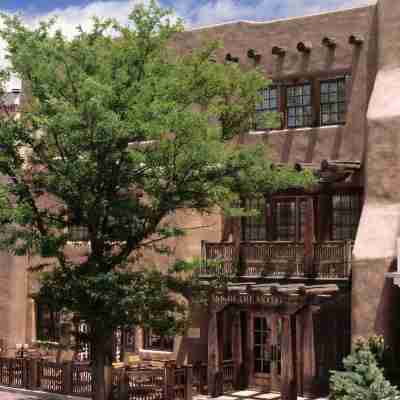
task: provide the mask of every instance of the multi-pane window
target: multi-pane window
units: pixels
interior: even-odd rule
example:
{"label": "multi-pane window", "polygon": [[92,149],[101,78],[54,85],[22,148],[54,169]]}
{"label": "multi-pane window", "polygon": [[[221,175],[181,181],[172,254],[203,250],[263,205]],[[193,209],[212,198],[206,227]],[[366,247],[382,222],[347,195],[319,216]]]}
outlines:
{"label": "multi-pane window", "polygon": [[265,88],[260,91],[261,98],[261,102],[256,106],[256,124],[255,128],[259,130],[262,129],[267,129],[265,118],[268,113],[279,112],[279,88],[274,86],[272,87]]}
{"label": "multi-pane window", "polygon": [[271,344],[271,330],[269,326],[268,322],[266,318],[260,318],[256,317],[258,318],[254,318],[254,372],[259,373],[267,373],[267,374],[271,372],[271,354],[270,350]]}
{"label": "multi-pane window", "polygon": [[69,240],[79,242],[84,241],[88,241],[89,237],[88,228],[83,226],[77,226],[73,225],[68,227],[68,232]]}
{"label": "multi-pane window", "polygon": [[60,340],[61,332],[61,326],[60,321],[61,313],[53,310],[45,304],[38,302],[37,305],[37,318],[36,322],[37,332],[37,336],[38,340],[57,342]]}
{"label": "multi-pane window", "polygon": [[263,241],[267,240],[266,228],[265,213],[266,205],[264,197],[258,197],[256,198],[248,198],[243,201],[243,206],[245,210],[251,214],[243,218],[243,241]]}
{"label": "multi-pane window", "polygon": [[293,85],[287,87],[286,92],[287,124],[288,128],[298,128],[311,126],[312,124],[311,83],[306,83],[304,84]]}
{"label": "multi-pane window", "polygon": [[326,125],[345,123],[346,115],[346,82],[345,78],[340,78],[320,82],[320,125]]}
{"label": "multi-pane window", "polygon": [[297,198],[283,198],[275,201],[274,213],[275,215],[275,240],[280,241],[303,241],[304,237],[305,217],[306,203],[305,199]]}
{"label": "multi-pane window", "polygon": [[354,240],[355,238],[361,214],[362,204],[362,198],[360,194],[336,194],[332,196],[332,240]]}
{"label": "multi-pane window", "polygon": [[91,344],[89,338],[89,325],[86,321],[77,319],[77,329],[78,333],[77,338],[77,343],[76,360],[82,362],[91,360]]}
{"label": "multi-pane window", "polygon": [[144,329],[144,348],[150,350],[169,351],[173,351],[174,341],[174,337],[162,335],[157,333],[152,329]]}

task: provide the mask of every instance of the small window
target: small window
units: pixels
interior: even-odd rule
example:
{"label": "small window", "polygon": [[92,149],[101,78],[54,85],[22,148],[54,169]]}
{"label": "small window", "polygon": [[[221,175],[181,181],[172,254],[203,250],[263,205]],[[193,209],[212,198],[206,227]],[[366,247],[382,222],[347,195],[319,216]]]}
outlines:
{"label": "small window", "polygon": [[361,214],[362,204],[362,198],[360,194],[336,194],[332,196],[332,208],[333,212],[332,221],[332,240],[354,240],[356,236],[357,231]]}
{"label": "small window", "polygon": [[343,78],[321,81],[320,86],[320,125],[344,124],[346,119],[346,80],[343,76]]}
{"label": "small window", "polygon": [[303,198],[283,198],[275,201],[275,206],[274,210],[275,218],[275,240],[280,241],[304,241],[305,212],[306,210],[306,200]]}
{"label": "small window", "polygon": [[254,215],[243,217],[243,233],[242,233],[244,241],[266,241],[267,237],[265,215],[265,210],[266,204],[264,196],[257,198],[245,199],[243,207],[244,207],[246,211],[250,211],[256,215]]}
{"label": "small window", "polygon": [[271,372],[271,355],[270,351],[271,337],[271,330],[269,326],[267,318],[260,318],[256,317],[254,320],[254,373],[265,373],[267,374]]}
{"label": "small window", "polygon": [[287,110],[287,124],[288,128],[298,128],[312,126],[311,84],[307,83],[305,84],[288,86],[286,90],[287,98],[286,106]]}
{"label": "small window", "polygon": [[279,111],[279,91],[278,87],[273,86],[271,87],[265,88],[260,91],[260,94],[262,98],[261,103],[256,106],[256,123],[255,129],[260,130],[264,129],[268,129],[263,118],[265,118],[266,113],[273,113]]}
{"label": "small window", "polygon": [[69,240],[75,242],[81,242],[88,241],[89,239],[88,227],[78,226],[73,225],[68,227],[68,232]]}
{"label": "small window", "polygon": [[172,352],[174,343],[174,337],[161,335],[157,333],[152,329],[144,329],[144,349],[151,350],[168,351]]}
{"label": "small window", "polygon": [[38,340],[56,342],[60,341],[61,331],[61,326],[60,321],[61,313],[53,310],[48,306],[39,302],[37,305],[37,317],[36,324],[37,330],[36,335]]}
{"label": "small window", "polygon": [[76,360],[82,362],[91,360],[91,344],[89,339],[89,335],[90,331],[89,324],[85,321],[78,319],[77,324],[77,332],[78,330],[77,340]]}

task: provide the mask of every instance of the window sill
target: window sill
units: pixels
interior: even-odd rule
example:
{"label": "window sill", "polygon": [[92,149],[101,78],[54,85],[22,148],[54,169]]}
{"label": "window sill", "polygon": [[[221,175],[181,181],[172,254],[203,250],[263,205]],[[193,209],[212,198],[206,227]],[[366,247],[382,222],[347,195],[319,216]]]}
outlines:
{"label": "window sill", "polygon": [[161,350],[143,349],[139,349],[140,354],[141,353],[152,354],[169,355],[173,354],[173,351]]}
{"label": "window sill", "polygon": [[336,129],[344,127],[344,124],[338,124],[336,125],[329,125],[313,127],[294,128],[277,130],[253,130],[249,131],[249,134],[254,136],[261,135],[285,134],[297,133],[310,132],[308,131]]}

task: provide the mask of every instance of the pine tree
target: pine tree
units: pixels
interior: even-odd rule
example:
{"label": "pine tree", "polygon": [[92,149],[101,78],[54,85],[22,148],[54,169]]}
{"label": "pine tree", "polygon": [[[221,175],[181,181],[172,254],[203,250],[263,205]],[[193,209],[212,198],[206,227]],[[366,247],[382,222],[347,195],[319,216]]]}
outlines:
{"label": "pine tree", "polygon": [[385,378],[383,369],[379,365],[379,359],[383,352],[383,339],[375,337],[368,340],[359,340],[356,344],[351,354],[343,360],[345,371],[333,371],[331,378],[331,398],[335,400],[393,400],[398,398],[400,394],[396,387],[392,386],[390,382]]}

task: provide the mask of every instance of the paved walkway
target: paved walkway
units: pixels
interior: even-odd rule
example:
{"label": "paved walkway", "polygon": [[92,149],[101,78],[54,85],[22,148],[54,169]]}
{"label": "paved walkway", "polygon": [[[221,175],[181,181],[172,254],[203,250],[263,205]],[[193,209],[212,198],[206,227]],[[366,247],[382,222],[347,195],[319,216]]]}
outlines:
{"label": "paved walkway", "polygon": [[[253,389],[247,389],[249,390],[244,390],[222,395],[218,397],[212,400],[280,400],[281,397],[279,393],[267,393]],[[209,396],[202,395],[194,396],[194,400],[210,400]],[[305,400],[307,399],[298,396],[298,400]],[[317,400],[327,400],[327,398],[314,399]]]}

